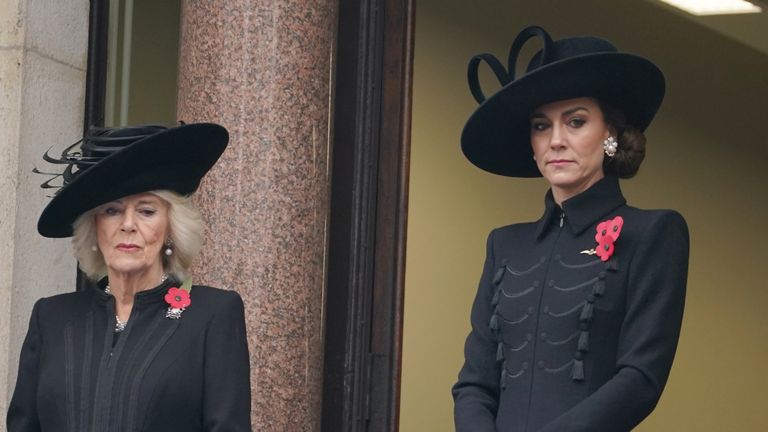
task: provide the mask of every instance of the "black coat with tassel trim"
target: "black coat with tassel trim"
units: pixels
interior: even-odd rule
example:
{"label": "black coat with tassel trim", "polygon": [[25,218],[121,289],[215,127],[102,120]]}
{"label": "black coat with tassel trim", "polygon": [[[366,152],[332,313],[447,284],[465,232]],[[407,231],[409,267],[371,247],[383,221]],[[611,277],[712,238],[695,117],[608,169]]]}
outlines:
{"label": "black coat with tassel trim", "polygon": [[9,432],[64,431],[70,432],[103,431],[191,432],[196,431],[251,431],[249,359],[242,300],[237,293],[203,286],[193,286],[190,297],[192,302],[177,319],[165,318],[168,305],[164,299],[167,289],[179,283],[170,278],[158,287],[136,294],[131,316],[124,331],[115,334],[114,298],[104,292],[104,285],[79,292],[64,294],[39,300],[34,306],[28,332],[22,348],[17,384],[8,410],[7,427]]}
{"label": "black coat with tassel trim", "polygon": [[[472,330],[465,343],[465,362],[453,390],[457,432],[525,432],[630,431],[653,410],[665,385],[674,357],[682,320],[687,277],[689,241],[686,223],[677,212],[666,210],[642,210],[627,206],[616,177],[606,177],[584,192],[557,206],[548,192],[544,216],[537,222],[511,225],[493,230],[489,235],[485,265],[471,314]],[[615,241],[598,243],[598,224],[615,220],[622,218]],[[607,260],[593,252],[604,246]]]}

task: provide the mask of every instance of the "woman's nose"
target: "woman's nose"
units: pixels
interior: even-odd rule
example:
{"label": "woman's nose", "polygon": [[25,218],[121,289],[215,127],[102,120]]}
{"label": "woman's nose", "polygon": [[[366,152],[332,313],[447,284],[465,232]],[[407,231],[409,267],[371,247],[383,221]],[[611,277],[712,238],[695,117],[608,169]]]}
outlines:
{"label": "woman's nose", "polygon": [[133,213],[127,210],[124,214],[121,225],[121,230],[124,231],[133,231],[135,228],[135,223]]}
{"label": "woman's nose", "polygon": [[560,148],[564,146],[564,141],[563,133],[559,126],[553,126],[550,137],[550,148]]}

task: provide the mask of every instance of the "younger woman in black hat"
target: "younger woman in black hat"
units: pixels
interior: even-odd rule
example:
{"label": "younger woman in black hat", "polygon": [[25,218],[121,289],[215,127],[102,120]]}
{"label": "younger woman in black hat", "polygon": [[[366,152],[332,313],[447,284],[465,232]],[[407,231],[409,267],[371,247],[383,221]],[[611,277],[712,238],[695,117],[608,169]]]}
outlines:
{"label": "younger woman in black hat", "polygon": [[169,129],[155,126],[98,130],[83,139],[80,153],[67,148],[60,162],[69,164],[63,175],[64,184],[43,212],[37,226],[45,237],[73,237],[73,246],[82,271],[97,284],[91,289],[42,299],[36,303],[21,354],[17,384],[8,410],[7,425],[9,432],[82,431],[250,431],[249,360],[242,299],[234,292],[192,284],[186,272],[201,248],[203,219],[188,197],[223,152],[229,139],[225,129],[215,124],[191,124]]}
{"label": "younger woman in black hat", "polygon": [[[529,27],[520,33],[513,44],[506,70],[493,55],[481,54],[470,61],[469,80],[472,93],[481,104],[467,122],[462,135],[462,149],[470,161],[488,172],[515,177],[543,176],[550,183],[543,216],[538,221],[511,225],[493,230],[488,237],[486,262],[471,313],[472,330],[465,344],[465,362],[454,389],[456,431],[630,431],[653,410],[664,388],[676,349],[683,312],[688,260],[688,232],[684,219],[672,210],[641,210],[627,205],[617,180],[634,176],[645,154],[644,132],[658,109],[664,94],[664,77],[656,66],[642,57],[618,52],[608,41],[591,37],[571,38],[553,41],[541,27]],[[518,50],[534,35],[543,39],[544,48],[533,58],[523,76],[514,78]],[[488,63],[504,87],[486,101],[478,82],[477,68],[481,60]]]}

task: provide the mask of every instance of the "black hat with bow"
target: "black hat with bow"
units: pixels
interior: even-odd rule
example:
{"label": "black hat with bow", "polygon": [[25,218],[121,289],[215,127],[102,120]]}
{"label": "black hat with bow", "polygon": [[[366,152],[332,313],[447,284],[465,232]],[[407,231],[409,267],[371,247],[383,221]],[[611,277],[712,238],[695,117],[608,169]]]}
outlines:
{"label": "black hat with bow", "polygon": [[[595,98],[621,111],[632,126],[642,131],[647,128],[661,104],[665,90],[665,81],[662,73],[656,65],[641,56],[619,52],[609,41],[594,37],[574,37],[553,41],[545,30],[537,26],[530,26],[521,31],[512,44],[506,70],[497,58],[490,54],[478,54],[471,59],[468,68],[469,87],[479,106],[470,117],[464,127],[461,138],[462,151],[473,164],[484,170],[501,175],[515,177],[537,177],[542,176],[535,163],[530,142],[530,114],[541,105],[557,101],[583,97]],[[515,77],[515,69],[519,52],[525,43],[535,35],[543,40],[543,47],[531,60],[523,76]],[[478,79],[478,68],[481,62],[487,63],[503,87],[486,100]]]}
{"label": "black hat with bow", "polygon": [[[43,211],[38,221],[38,231],[42,236],[55,238],[72,236],[72,223],[83,213],[102,204],[130,195],[157,190],[170,190],[186,196],[197,189],[203,176],[207,173],[225,150],[229,138],[227,130],[220,125],[209,123],[197,123],[168,128],[154,125],[112,128],[92,128],[84,138],[66,149],[60,158],[53,158],[45,154],[44,159],[48,162],[67,165],[61,176],[63,184]],[[45,189],[53,187],[50,180],[42,185]]]}

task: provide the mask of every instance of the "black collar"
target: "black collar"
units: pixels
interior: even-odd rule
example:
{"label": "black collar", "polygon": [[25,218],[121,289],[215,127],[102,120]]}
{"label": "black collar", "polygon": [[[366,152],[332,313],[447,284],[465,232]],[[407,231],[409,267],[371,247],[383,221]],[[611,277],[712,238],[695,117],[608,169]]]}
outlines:
{"label": "black collar", "polygon": [[[167,279],[156,287],[136,293],[134,296],[134,304],[141,304],[157,302],[163,299],[169,288],[174,286],[178,287],[182,284],[175,275],[169,274]],[[113,295],[105,293],[105,289],[108,282],[107,276],[95,283],[90,284],[92,290],[98,298],[104,301],[111,299]]]}
{"label": "black collar", "polygon": [[552,225],[553,218],[559,217],[561,213],[565,212],[565,221],[575,236],[579,234],[589,227],[595,225],[598,219],[603,217],[620,206],[624,205],[626,201],[621,192],[617,178],[613,176],[606,176],[585,191],[563,202],[562,208],[555,203],[551,189],[547,193],[545,199],[545,211],[542,217],[537,223],[536,238],[540,238],[548,227]]}

